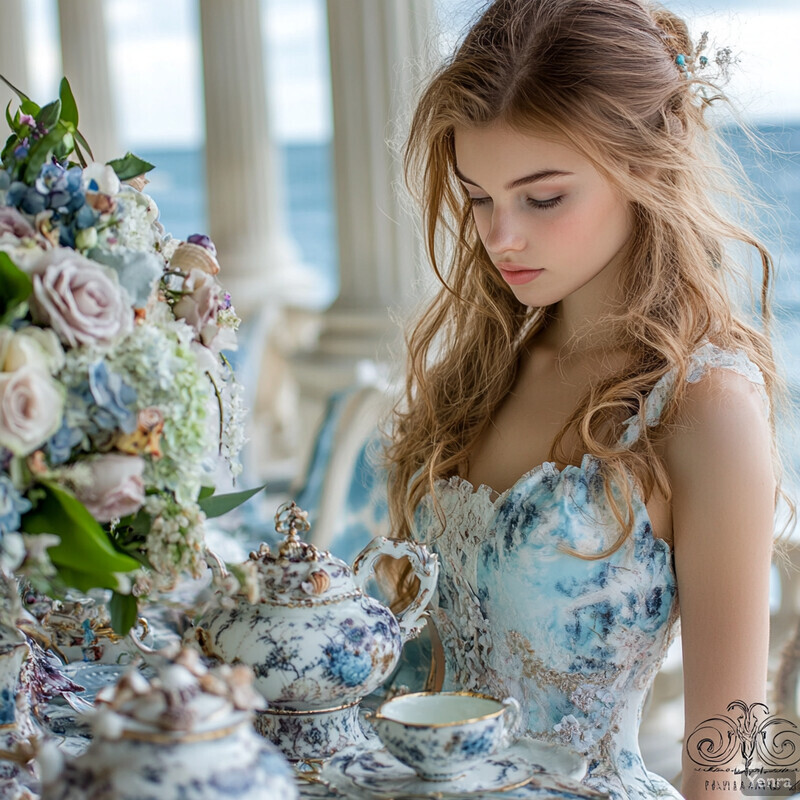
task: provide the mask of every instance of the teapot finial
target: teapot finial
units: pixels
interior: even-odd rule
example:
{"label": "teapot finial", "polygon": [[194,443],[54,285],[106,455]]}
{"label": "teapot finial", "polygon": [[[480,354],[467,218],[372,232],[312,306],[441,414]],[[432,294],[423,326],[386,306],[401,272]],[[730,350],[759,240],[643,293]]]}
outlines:
{"label": "teapot finial", "polygon": [[279,507],[275,515],[275,528],[277,533],[286,535],[286,539],[279,548],[279,556],[287,557],[301,553],[303,549],[315,550],[311,555],[316,555],[315,549],[303,543],[298,535],[298,531],[306,532],[310,530],[310,525],[308,521],[308,512],[299,508],[295,502],[291,501],[283,504]]}

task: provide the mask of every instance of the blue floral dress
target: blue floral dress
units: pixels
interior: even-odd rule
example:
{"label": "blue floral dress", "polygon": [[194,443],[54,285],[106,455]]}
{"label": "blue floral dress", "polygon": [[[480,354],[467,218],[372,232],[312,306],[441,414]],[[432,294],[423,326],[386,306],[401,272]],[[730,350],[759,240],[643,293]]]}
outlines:
{"label": "blue floral dress", "polygon": [[[416,537],[439,553],[441,569],[436,607],[430,612],[444,647],[446,667],[445,690],[463,689],[518,698],[527,714],[527,733],[539,739],[566,743],[587,756],[590,765],[583,783],[614,798],[682,797],[666,780],[646,769],[638,745],[638,732],[645,696],[679,628],[677,588],[671,549],[667,542],[654,536],[645,506],[638,494],[634,499],[634,532],[614,554],[597,560],[578,558],[558,549],[563,544],[585,554],[600,553],[617,539],[619,529],[602,495],[598,461],[587,454],[580,465],[558,470],[552,462],[538,466],[498,497],[488,486],[475,487],[459,477],[438,481],[437,494],[447,521],[443,533],[428,497],[418,509]],[[688,380],[696,383],[711,367],[735,370],[759,386],[769,408],[760,370],[741,352],[729,353],[707,342],[694,354]],[[645,424],[655,426],[676,379],[670,372],[658,382],[646,400]],[[628,420],[621,444],[630,445],[638,436],[643,422],[637,415]]]}

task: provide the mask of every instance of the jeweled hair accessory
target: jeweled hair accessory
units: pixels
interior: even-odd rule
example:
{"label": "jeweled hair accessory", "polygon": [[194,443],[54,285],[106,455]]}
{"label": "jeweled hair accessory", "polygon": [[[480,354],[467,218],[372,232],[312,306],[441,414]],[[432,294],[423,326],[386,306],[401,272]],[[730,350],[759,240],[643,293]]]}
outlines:
{"label": "jeweled hair accessory", "polygon": [[712,62],[716,65],[718,72],[714,79],[717,83],[725,83],[729,81],[731,68],[740,61],[729,47],[717,48],[712,59],[704,53],[709,43],[709,32],[704,30],[694,50],[693,58],[683,53],[678,53],[675,58],[676,65],[687,78],[696,77],[696,72],[706,70]]}

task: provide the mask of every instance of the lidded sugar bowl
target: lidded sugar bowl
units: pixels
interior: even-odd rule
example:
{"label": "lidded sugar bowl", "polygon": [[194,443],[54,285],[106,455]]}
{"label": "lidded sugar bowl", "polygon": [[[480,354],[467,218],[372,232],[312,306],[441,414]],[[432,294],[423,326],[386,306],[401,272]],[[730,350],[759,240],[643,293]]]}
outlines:
{"label": "lidded sugar bowl", "polygon": [[[358,702],[384,682],[397,664],[404,642],[417,635],[423,625],[421,618],[435,591],[439,561],[423,546],[410,541],[376,538],[358,555],[351,569],[344,561],[300,540],[298,532],[310,530],[306,514],[293,503],[282,506],[276,515],[276,531],[286,536],[274,552],[264,543],[240,569],[254,578],[249,595],[243,587],[233,607],[219,606],[204,617],[194,632],[205,653],[229,663],[241,662],[252,667],[256,676],[255,686],[267,700],[270,708],[257,714],[256,727],[293,759],[324,757],[349,744],[360,743],[364,737],[357,720]],[[365,593],[364,586],[380,557],[407,558],[420,586],[409,607],[396,616],[387,606]]]}
{"label": "lidded sugar bowl", "polygon": [[297,800],[298,793],[293,774],[284,757],[252,728],[252,709],[264,706],[263,698],[252,689],[252,671],[243,665],[205,668],[197,651],[181,648],[166,657],[150,682],[133,665],[114,686],[104,687],[86,712],[93,730],[93,741],[84,754],[67,761],[54,744],[44,748],[38,758],[42,774],[42,800],[140,800],[156,796],[161,800],[215,800],[232,796],[244,800]]}

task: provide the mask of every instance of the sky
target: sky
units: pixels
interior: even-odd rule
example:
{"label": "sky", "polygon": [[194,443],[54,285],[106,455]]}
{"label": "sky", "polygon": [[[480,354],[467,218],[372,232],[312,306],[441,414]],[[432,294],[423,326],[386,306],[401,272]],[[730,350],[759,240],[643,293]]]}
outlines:
{"label": "sky", "polygon": [[[197,0],[105,0],[112,82],[115,87],[115,110],[124,147],[184,147],[200,145],[203,133],[202,75]],[[730,46],[739,59],[729,89],[744,115],[764,122],[800,122],[800,2],[793,0],[666,0],[665,4],[688,18],[695,37],[708,29],[713,47]],[[271,130],[279,141],[325,141],[331,134],[324,0],[261,0],[266,72],[270,98]],[[61,72],[57,33],[56,0],[26,0],[32,97],[46,99],[55,95]],[[476,0],[437,0],[444,26],[456,30],[480,3]]]}

